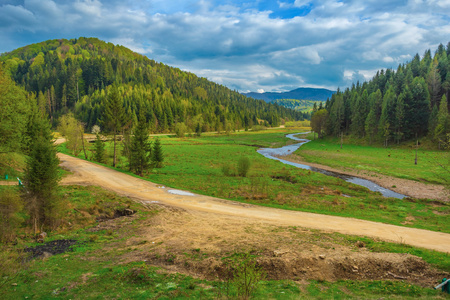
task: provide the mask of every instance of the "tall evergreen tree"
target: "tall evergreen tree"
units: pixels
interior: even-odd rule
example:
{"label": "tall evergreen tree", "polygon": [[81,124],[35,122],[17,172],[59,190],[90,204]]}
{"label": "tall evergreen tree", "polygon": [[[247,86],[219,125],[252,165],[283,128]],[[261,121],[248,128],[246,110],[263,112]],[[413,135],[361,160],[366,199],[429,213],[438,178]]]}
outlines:
{"label": "tall evergreen tree", "polygon": [[152,154],[151,155],[152,159],[152,163],[153,167],[158,168],[162,168],[163,166],[164,157],[161,144],[159,139],[158,136],[153,144]]}
{"label": "tall evergreen tree", "polygon": [[394,132],[394,137],[398,144],[402,139],[404,134],[405,118],[405,110],[404,99],[403,101],[404,95],[400,94],[398,98],[397,96],[397,101],[395,107],[395,117],[394,128],[395,134]]}
{"label": "tall evergreen tree", "polygon": [[94,161],[102,163],[106,163],[106,156],[105,147],[103,142],[100,137],[99,133],[97,132],[96,134],[96,138],[94,146]]}
{"label": "tall evergreen tree", "polygon": [[392,128],[394,127],[395,119],[395,107],[396,99],[395,92],[392,87],[389,87],[384,97],[383,96],[382,111],[381,116],[379,122],[378,128],[380,137],[384,139],[384,143],[386,147],[391,136]]}
{"label": "tall evergreen tree", "polygon": [[448,111],[448,106],[447,99],[445,95],[443,95],[441,101],[440,100],[439,111],[437,117],[437,124],[435,130],[435,137],[438,141],[439,145],[439,148],[441,148],[441,144],[446,142],[447,136],[450,132],[450,119]]}
{"label": "tall evergreen tree", "polygon": [[113,134],[114,149],[113,160],[113,167],[117,166],[116,165],[116,136],[121,130],[125,122],[125,109],[123,104],[123,100],[120,96],[117,86],[112,86],[110,89],[104,104],[104,110],[103,114],[102,119],[103,126]]}
{"label": "tall evergreen tree", "polygon": [[58,200],[56,195],[60,178],[58,170],[59,161],[50,128],[48,120],[35,107],[35,111],[31,120],[33,128],[37,130],[33,138],[30,148],[30,152],[26,167],[24,180],[25,190],[23,194],[28,212],[30,214],[33,227],[36,233],[43,226],[52,226],[57,218],[56,214],[58,206]]}
{"label": "tall evergreen tree", "polygon": [[413,81],[411,86],[412,100],[407,107],[407,117],[408,122],[409,138],[416,134],[420,136],[424,135],[428,129],[428,125],[430,110],[430,99],[427,87],[424,78],[420,77],[416,77]]}
{"label": "tall evergreen tree", "polygon": [[145,171],[150,167],[151,153],[151,143],[149,143],[149,138],[148,125],[143,111],[142,109],[139,115],[139,120],[131,142],[131,149],[129,165],[129,170],[140,176],[143,176]]}

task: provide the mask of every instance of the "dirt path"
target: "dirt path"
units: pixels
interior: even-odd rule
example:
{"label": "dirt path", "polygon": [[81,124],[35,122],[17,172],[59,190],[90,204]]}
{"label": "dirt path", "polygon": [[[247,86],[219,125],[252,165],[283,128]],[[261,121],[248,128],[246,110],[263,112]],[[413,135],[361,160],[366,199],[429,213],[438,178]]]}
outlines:
{"label": "dirt path", "polygon": [[145,203],[158,203],[180,208],[195,213],[210,214],[211,223],[216,218],[231,216],[238,217],[268,225],[298,226],[354,235],[362,235],[399,243],[403,243],[418,247],[426,248],[444,252],[450,252],[450,234],[396,226],[356,219],[277,209],[251,205],[200,195],[178,195],[170,193],[171,189],[100,166],[86,161],[62,154],[58,154],[62,166],[75,174],[63,179],[63,184],[73,184],[96,185],[115,192],[141,201]]}

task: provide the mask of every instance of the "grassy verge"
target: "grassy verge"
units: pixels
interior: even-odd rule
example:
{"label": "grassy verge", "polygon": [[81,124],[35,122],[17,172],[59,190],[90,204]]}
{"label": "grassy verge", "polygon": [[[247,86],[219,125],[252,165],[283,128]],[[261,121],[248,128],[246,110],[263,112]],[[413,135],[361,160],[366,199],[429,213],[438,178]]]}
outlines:
{"label": "grassy verge", "polygon": [[[285,165],[279,162],[270,160],[257,153],[255,145],[266,147],[271,146],[281,146],[292,142],[283,136],[292,130],[273,130],[264,132],[248,133],[240,133],[228,136],[210,136],[180,139],[173,137],[160,137],[165,155],[165,168],[155,169],[144,177],[150,181],[175,188],[188,190],[201,194],[266,206],[356,218],[405,226],[446,232],[450,232],[450,204],[436,201],[386,198],[365,188],[351,184],[339,179]],[[238,177],[237,163],[240,157],[248,157],[251,163],[250,171],[246,177]],[[127,166],[126,157],[120,156],[118,167],[126,170]],[[108,143],[109,153],[112,146]],[[61,151],[68,151],[62,146]]]}
{"label": "grassy verge", "polygon": [[419,148],[418,153],[418,164],[415,166],[415,145],[411,144],[389,147],[387,148],[352,144],[351,141],[345,140],[342,150],[340,147],[340,139],[336,138],[326,138],[324,139],[311,141],[303,146],[295,152],[309,162],[321,164],[340,169],[351,169],[362,172],[369,171],[400,178],[407,179],[429,183],[444,184],[450,182],[450,174],[443,169],[440,165],[450,166],[450,153],[447,151],[439,151],[427,150]]}
{"label": "grassy verge", "polygon": [[25,168],[26,162],[26,156],[19,153],[2,153],[0,156],[0,180],[6,180],[6,175],[8,175],[8,181],[17,181],[16,177],[22,177]]}
{"label": "grassy verge", "polygon": [[[31,243],[28,235],[24,232],[20,233],[17,245],[1,245],[0,254],[2,265],[0,280],[1,299],[91,299],[95,298],[110,299],[220,299],[227,295],[234,299],[237,295],[234,289],[225,294],[227,289],[226,282],[202,280],[176,273],[168,273],[143,261],[129,261],[123,260],[124,255],[140,251],[132,243],[131,239],[138,234],[141,224],[154,216],[159,212],[142,207],[128,199],[95,187],[66,186],[61,188],[60,195],[64,208],[64,224],[51,233],[47,241],[66,239],[72,239],[79,242],[69,251],[44,258],[24,259],[18,254],[26,247],[35,247],[37,243]],[[341,299],[378,299],[383,296],[392,299],[442,299],[441,292],[399,281],[356,281],[350,280],[334,282],[307,280],[301,283],[288,280],[281,281],[261,281],[254,295],[254,299],[296,299],[300,298]],[[111,218],[114,211],[128,208],[137,211],[133,218],[124,217],[115,219],[113,223],[106,221],[102,228],[96,229],[98,217]],[[344,237],[347,242],[352,243],[351,237]],[[364,241],[369,245],[369,240]],[[1,187],[8,189],[12,187]]]}

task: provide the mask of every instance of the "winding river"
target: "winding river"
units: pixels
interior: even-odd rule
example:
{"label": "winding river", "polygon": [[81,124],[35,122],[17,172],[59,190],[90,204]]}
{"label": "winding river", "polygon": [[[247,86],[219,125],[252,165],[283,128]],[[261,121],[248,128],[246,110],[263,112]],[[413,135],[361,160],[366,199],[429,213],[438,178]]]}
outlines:
{"label": "winding river", "polygon": [[279,161],[285,164],[291,165],[299,168],[321,173],[325,175],[336,177],[344,180],[348,182],[363,186],[367,188],[372,191],[379,192],[386,197],[391,197],[401,199],[405,198],[406,196],[382,187],[372,181],[352,176],[330,171],[302,164],[292,162],[281,159],[280,156],[286,156],[291,154],[304,144],[310,141],[310,140],[298,138],[294,136],[302,133],[295,133],[293,134],[289,134],[285,137],[301,142],[296,144],[286,146],[279,148],[263,148],[258,150],[258,154],[259,153],[268,158]]}

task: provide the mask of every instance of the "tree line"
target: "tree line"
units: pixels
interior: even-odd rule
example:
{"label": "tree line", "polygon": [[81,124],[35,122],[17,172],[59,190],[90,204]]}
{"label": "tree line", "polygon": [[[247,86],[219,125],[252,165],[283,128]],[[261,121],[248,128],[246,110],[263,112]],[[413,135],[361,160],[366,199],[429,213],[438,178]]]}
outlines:
{"label": "tree line", "polygon": [[73,111],[77,119],[83,122],[87,130],[99,124],[107,95],[112,84],[116,85],[124,103],[126,111],[132,121],[132,125],[136,127],[140,109],[144,110],[146,120],[149,124],[149,130],[154,133],[173,132],[177,123],[184,123],[189,131],[195,131],[198,127],[203,131],[225,131],[247,128],[263,123],[269,126],[278,126],[286,120],[303,120],[303,114],[281,106],[246,97],[221,85],[214,83],[190,73],[157,62],[123,47],[104,42],[94,38],[80,38],[69,40],[53,40],[31,45],[3,54],[0,58],[16,83],[22,86],[29,92],[35,93],[39,104],[52,119],[54,127],[58,118],[69,111]]}
{"label": "tree line", "polygon": [[450,90],[450,42],[446,47],[440,44],[433,56],[428,49],[421,58],[417,53],[409,63],[399,65],[397,70],[388,69],[378,71],[371,80],[362,84],[358,82],[343,91],[339,90],[328,99],[324,108],[314,110],[311,122],[313,129],[321,135],[330,135],[339,136],[343,134],[365,139],[372,143],[382,143],[386,146],[390,143],[398,143],[418,137],[429,137],[439,147],[445,142],[450,131],[450,123],[448,101]]}
{"label": "tree line", "polygon": [[6,160],[11,159],[10,153],[20,153],[27,156],[26,167],[24,171],[24,177],[20,182],[23,187],[20,194],[3,190],[0,196],[0,225],[2,229],[0,233],[0,240],[4,241],[13,238],[15,226],[22,222],[27,222],[33,229],[35,234],[45,228],[53,228],[58,225],[58,206],[59,202],[56,195],[59,179],[59,163],[50,124],[45,111],[40,110],[35,97],[33,93],[28,93],[21,87],[16,85],[0,64],[0,153],[1,157],[0,164],[0,169],[5,169]]}

